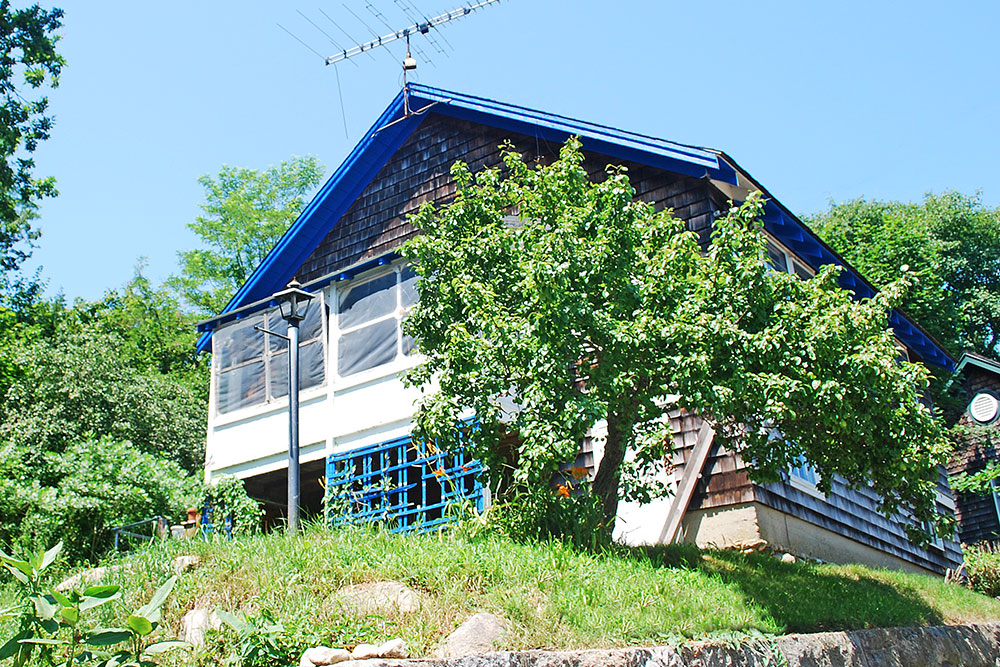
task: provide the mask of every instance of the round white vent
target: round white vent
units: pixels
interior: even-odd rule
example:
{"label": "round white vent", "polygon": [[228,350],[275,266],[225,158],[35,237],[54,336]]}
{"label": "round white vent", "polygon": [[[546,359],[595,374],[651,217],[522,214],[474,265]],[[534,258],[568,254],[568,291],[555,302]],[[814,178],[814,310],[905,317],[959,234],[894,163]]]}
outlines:
{"label": "round white vent", "polygon": [[974,397],[969,406],[969,412],[973,419],[980,423],[986,424],[992,422],[997,416],[1000,409],[1000,402],[995,395],[985,392],[980,392]]}

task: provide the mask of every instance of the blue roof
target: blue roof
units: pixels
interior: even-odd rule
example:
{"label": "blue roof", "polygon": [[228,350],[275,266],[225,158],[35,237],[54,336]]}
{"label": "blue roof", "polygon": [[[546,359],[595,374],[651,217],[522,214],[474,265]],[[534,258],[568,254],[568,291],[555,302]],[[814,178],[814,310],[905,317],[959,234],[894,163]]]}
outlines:
{"label": "blue roof", "polygon": [[[209,349],[212,329],[222,322],[241,317],[256,308],[266,308],[269,295],[283,288],[358,197],[422,121],[424,112],[404,117],[404,96],[402,90],[367,132],[232,299],[220,315],[201,324],[198,352]],[[738,183],[736,164],[717,150],[691,146],[465,94],[408,83],[409,108],[465,120],[561,144],[571,135],[580,137],[584,150],[620,160],[630,161],[697,178],[706,177],[734,185]],[[765,208],[764,223],[767,230],[816,268],[830,262],[846,267],[840,282],[862,299],[874,294],[875,290],[791,213],[770,196]],[[898,338],[930,363],[952,370],[954,362],[933,339],[898,312],[893,312],[890,320]],[[742,169],[739,173],[752,181]]]}

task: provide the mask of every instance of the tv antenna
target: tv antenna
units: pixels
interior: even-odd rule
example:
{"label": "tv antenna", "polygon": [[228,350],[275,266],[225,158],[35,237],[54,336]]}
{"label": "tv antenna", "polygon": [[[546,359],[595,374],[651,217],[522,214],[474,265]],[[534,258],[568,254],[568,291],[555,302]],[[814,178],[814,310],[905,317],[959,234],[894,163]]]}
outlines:
{"label": "tv antenna", "polygon": [[[427,35],[432,28],[468,15],[477,10],[500,1],[501,0],[480,0],[424,20],[371,40],[340,51],[326,58],[325,65],[333,65],[337,63],[384,46],[392,42],[402,39],[406,40],[406,56],[402,62],[403,74],[403,90],[404,112],[403,117],[394,122],[422,113],[438,102],[435,102],[415,111],[410,111],[406,75],[417,68],[417,60],[411,55],[410,36],[416,34]],[[406,14],[413,20],[412,15]]]}

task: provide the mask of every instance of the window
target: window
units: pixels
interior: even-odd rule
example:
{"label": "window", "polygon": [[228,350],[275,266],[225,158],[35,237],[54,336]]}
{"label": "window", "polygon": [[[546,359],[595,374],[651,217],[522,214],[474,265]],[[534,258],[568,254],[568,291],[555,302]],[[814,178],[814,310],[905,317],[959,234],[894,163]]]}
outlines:
{"label": "window", "polygon": [[[223,414],[251,406],[264,404],[285,397],[288,392],[288,342],[278,336],[267,335],[254,327],[258,327],[285,336],[289,327],[276,308],[243,319],[219,329],[213,337],[217,413]],[[305,318],[299,325],[300,351],[300,389],[321,386],[325,381],[325,306],[320,293],[306,307]]]}
{"label": "window", "polygon": [[766,240],[766,252],[768,256],[768,264],[777,271],[794,274],[803,279],[807,279],[812,278],[815,272],[805,264],[800,261],[789,251],[768,237]]}
{"label": "window", "polygon": [[448,505],[455,503],[472,502],[480,512],[484,507],[484,489],[477,478],[483,467],[461,448],[454,452],[427,451],[406,437],[329,456],[327,462],[327,499],[334,524],[369,522],[388,522],[395,532],[423,531],[454,521],[458,516],[448,511]]}
{"label": "window", "polygon": [[794,479],[801,481],[813,486],[816,486],[818,482],[818,475],[816,469],[808,462],[800,456],[789,469],[789,476]]}
{"label": "window", "polygon": [[340,291],[337,312],[338,342],[337,353],[337,372],[340,377],[346,377],[390,363],[398,358],[412,354],[415,349],[415,343],[411,337],[402,334],[402,324],[409,310],[417,300],[417,275],[411,267],[403,266],[392,272],[350,286]]}

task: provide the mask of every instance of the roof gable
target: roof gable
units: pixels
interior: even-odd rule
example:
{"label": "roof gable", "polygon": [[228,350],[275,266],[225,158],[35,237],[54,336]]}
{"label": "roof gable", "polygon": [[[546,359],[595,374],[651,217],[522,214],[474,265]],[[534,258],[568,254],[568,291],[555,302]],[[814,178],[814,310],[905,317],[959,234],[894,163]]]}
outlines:
{"label": "roof gable", "polygon": [[[764,228],[816,267],[829,263],[845,266],[840,283],[863,299],[876,291],[800,221],[720,151],[686,145],[472,96],[410,83],[385,110],[232,299],[220,315],[199,325],[204,333],[198,341],[198,352],[209,348],[213,327],[269,305],[269,296],[284,287],[408,138],[412,135],[427,114],[447,116],[561,145],[570,136],[579,136],[584,150],[617,160],[633,162],[694,178],[708,178],[724,184],[752,183],[768,195],[764,216]],[[953,361],[932,338],[895,310],[889,318],[896,336],[928,362],[951,370]]]}

